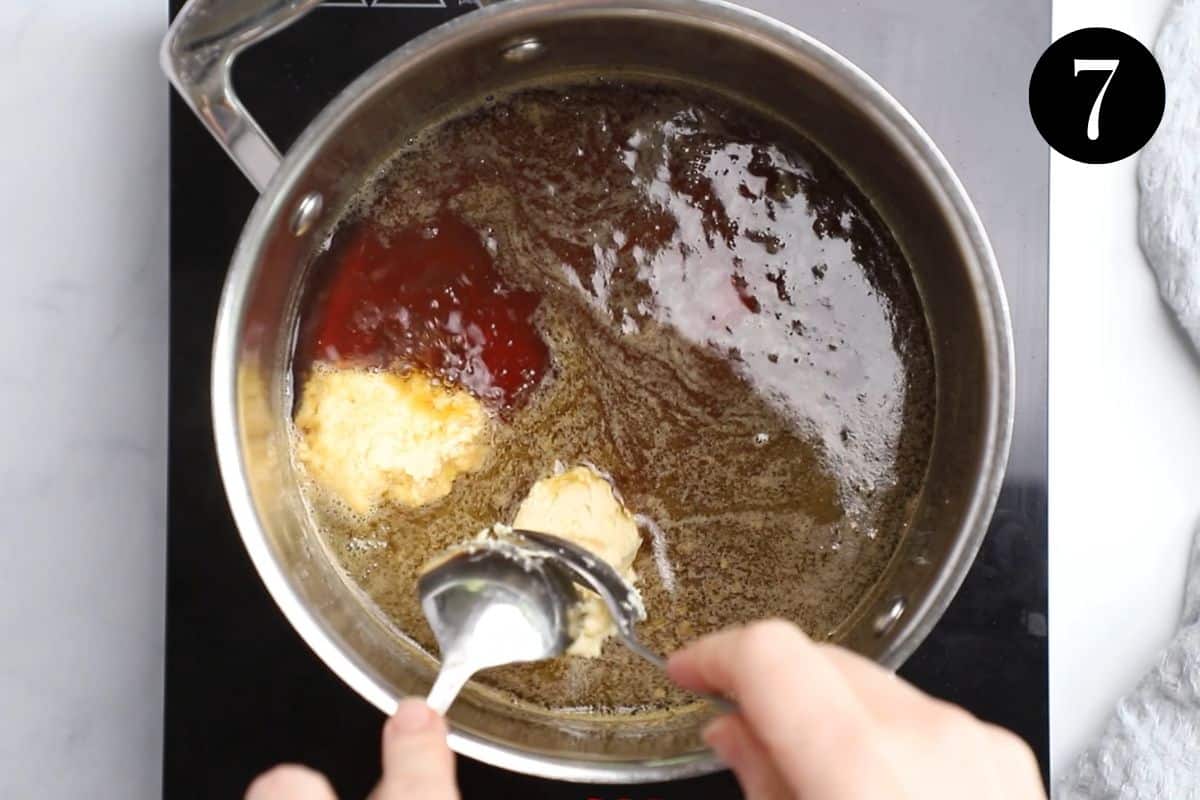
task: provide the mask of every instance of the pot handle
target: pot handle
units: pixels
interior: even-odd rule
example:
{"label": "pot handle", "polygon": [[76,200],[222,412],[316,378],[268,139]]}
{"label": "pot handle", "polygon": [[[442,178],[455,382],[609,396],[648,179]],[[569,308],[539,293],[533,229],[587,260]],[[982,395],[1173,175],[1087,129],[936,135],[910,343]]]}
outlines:
{"label": "pot handle", "polygon": [[[282,159],[280,153],[242,104],[233,89],[231,73],[234,60],[245,48],[266,38],[297,20],[320,4],[321,0],[188,0],[169,28],[160,51],[160,65],[175,88],[258,191],[262,193]],[[494,4],[498,0],[471,0],[475,6],[483,7]]]}
{"label": "pot handle", "polygon": [[172,84],[258,191],[263,191],[282,160],[279,152],[242,104],[233,89],[231,74],[232,64],[241,51],[292,23],[317,6],[321,0],[189,0],[170,26],[160,52],[160,64]]}

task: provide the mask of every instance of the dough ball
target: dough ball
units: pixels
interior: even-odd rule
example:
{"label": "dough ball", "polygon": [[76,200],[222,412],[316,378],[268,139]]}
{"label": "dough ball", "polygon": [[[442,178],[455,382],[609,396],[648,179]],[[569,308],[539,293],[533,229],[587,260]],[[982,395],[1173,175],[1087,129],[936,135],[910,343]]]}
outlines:
{"label": "dough ball", "polygon": [[[618,499],[610,483],[591,467],[579,466],[536,482],[520,506],[512,527],[555,535],[586,548],[609,563],[631,583],[637,582],[632,563],[642,541],[634,518]],[[602,600],[593,593],[587,591],[574,616],[576,638],[568,653],[590,657],[598,656],[605,640],[616,632],[615,624]]]}
{"label": "dough ball", "polygon": [[305,383],[296,422],[300,437],[296,454],[311,478],[357,513],[367,513],[385,501],[415,507],[446,497],[458,475],[478,468],[487,456],[489,418],[482,404],[470,392],[436,383],[420,371],[403,374],[356,369],[317,368]]}

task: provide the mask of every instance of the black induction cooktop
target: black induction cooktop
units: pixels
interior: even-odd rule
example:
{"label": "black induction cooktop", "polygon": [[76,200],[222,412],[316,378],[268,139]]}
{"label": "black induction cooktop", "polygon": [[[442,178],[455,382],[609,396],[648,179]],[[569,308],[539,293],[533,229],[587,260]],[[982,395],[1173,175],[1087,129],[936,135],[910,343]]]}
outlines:
{"label": "black induction cooktop", "polygon": [[[898,5],[885,0],[751,0],[747,2],[823,39],[868,70],[910,108],[945,149],[980,209],[998,253],[1016,324],[1019,398],[1011,468],[988,537],[966,582],[944,618],[901,672],[919,686],[1019,733],[1033,746],[1046,770],[1048,746],[1046,484],[1046,233],[1048,157],[1024,121],[1024,105],[1008,100],[1023,97],[1026,53],[1030,67],[1049,38],[1049,1],[929,0]],[[283,761],[306,763],[328,774],[344,799],[366,796],[377,772],[381,716],[329,671],[290,628],[256,576],[230,517],[217,470],[209,412],[209,359],[215,313],[226,268],[256,193],[179,99],[171,97],[171,226],[170,429],[164,795],[170,798],[239,797],[254,774]],[[331,2],[240,58],[234,76],[244,102],[283,149],[339,90],[398,44],[474,7],[458,0]],[[737,786],[728,774],[662,785],[629,787],[575,785],[528,778],[459,758],[459,777],[464,798],[678,799],[739,797]],[[1016,63],[1017,74],[981,76],[943,68],[967,51],[981,64],[981,49]],[[1025,199],[1016,212],[1007,200],[1019,192]],[[988,98],[978,96],[989,80],[998,82]]]}

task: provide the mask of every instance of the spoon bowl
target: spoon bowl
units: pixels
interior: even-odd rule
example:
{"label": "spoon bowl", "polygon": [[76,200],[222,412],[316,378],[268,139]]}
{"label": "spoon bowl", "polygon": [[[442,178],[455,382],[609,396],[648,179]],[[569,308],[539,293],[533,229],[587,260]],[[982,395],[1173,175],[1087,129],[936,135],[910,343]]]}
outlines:
{"label": "spoon bowl", "polygon": [[[627,648],[651,664],[665,671],[666,659],[643,644],[636,635],[634,626],[645,618],[645,610],[639,593],[609,564],[577,544],[552,535],[515,528],[511,533],[529,543],[533,552],[562,565],[581,583],[601,597],[616,625],[618,636]],[[736,709],[735,704],[728,699],[711,693],[697,692],[698,696],[707,700],[717,713],[733,713]]]}
{"label": "spoon bowl", "polygon": [[504,541],[488,541],[452,554],[428,569],[417,581],[422,608],[437,641],[443,664],[426,702],[443,715],[468,679],[479,670],[511,663],[534,661],[561,655],[570,644],[568,612],[579,596],[569,577],[557,564],[523,551]]}
{"label": "spoon bowl", "polygon": [[614,621],[619,637],[630,650],[657,667],[665,669],[665,659],[642,644],[635,634],[634,625],[645,618],[645,611],[640,595],[612,566],[583,547],[562,538],[543,533],[514,528],[512,534],[527,543],[533,552],[548,559],[552,559],[570,571],[576,580],[601,597]]}

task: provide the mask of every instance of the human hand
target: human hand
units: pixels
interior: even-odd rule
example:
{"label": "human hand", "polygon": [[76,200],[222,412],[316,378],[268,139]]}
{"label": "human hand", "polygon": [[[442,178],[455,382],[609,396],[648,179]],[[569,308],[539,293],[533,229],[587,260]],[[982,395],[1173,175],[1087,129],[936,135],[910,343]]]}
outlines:
{"label": "human hand", "polygon": [[801,797],[805,800],[858,800],[863,797],[896,800],[990,800],[1032,800],[1046,798],[1034,757],[1024,742],[1007,730],[981,722],[956,706],[928,696],[867,659],[832,645],[814,643],[790,622],[768,621],[709,635],[671,656],[667,672],[679,685],[692,690],[721,693],[736,698],[738,713],[717,718],[705,731],[705,741],[734,772],[749,800],[780,800]]}
{"label": "human hand", "polygon": [[[384,726],[382,738],[382,777],[368,800],[458,800],[459,796],[455,781],[454,758],[446,742],[447,730],[444,720],[420,699],[410,698],[400,702],[396,712]],[[246,800],[336,800],[336,795],[325,776],[306,767],[294,765],[280,765],[261,775],[251,784],[246,793]]]}

